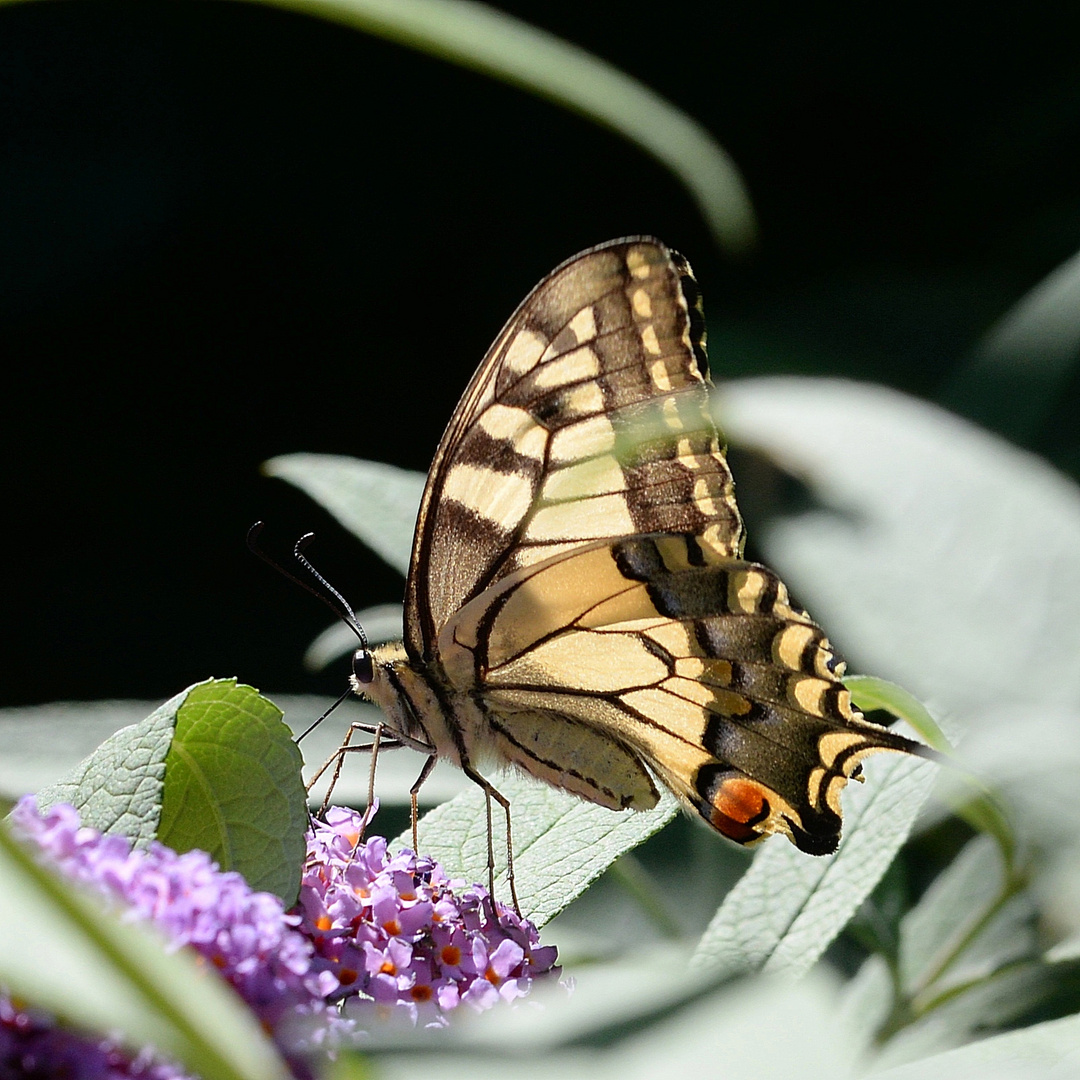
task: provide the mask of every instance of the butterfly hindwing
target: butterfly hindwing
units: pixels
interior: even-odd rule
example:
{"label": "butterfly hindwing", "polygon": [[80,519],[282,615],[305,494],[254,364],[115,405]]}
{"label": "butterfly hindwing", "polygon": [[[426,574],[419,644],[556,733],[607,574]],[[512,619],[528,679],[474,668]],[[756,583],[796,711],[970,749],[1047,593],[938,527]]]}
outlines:
{"label": "butterfly hindwing", "polygon": [[[716,554],[703,561],[696,536],[667,534],[630,538],[564,553],[510,575],[461,610],[442,632],[438,652],[454,685],[475,687],[486,705],[502,757],[552,783],[550,763],[566,756],[549,742],[540,755],[517,723],[540,708],[566,719],[567,733],[583,724],[648,765],[683,802],[728,837],[744,844],[780,830],[805,850],[820,853],[834,849],[841,829],[839,792],[868,752],[909,747],[902,739],[859,718],[838,675],[829,643],[819,628],[790,602],[781,581],[764,566]],[[585,780],[563,786],[608,787],[607,763],[597,755]]]}

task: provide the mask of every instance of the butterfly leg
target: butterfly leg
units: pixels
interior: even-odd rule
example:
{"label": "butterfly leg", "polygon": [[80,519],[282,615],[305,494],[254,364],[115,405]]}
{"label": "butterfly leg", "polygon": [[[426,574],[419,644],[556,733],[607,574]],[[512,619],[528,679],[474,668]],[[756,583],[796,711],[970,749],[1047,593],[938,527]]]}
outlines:
{"label": "butterfly leg", "polygon": [[355,730],[362,730],[369,734],[374,734],[376,725],[369,725],[356,723],[351,725],[342,743],[318,769],[306,785],[306,789],[309,793],[313,787],[330,766],[336,763],[346,748],[353,749],[361,749],[361,747],[348,747]]}
{"label": "butterfly leg", "polygon": [[494,881],[495,860],[494,856],[491,802],[493,798],[504,810],[506,823],[507,859],[507,877],[513,904],[516,913],[521,917],[521,910],[516,891],[513,863],[510,804],[509,800],[466,762],[462,766],[465,775],[483,790],[486,798],[489,887],[493,903],[495,898]]}
{"label": "butterfly leg", "polygon": [[[335,760],[335,767],[327,791],[320,809],[320,816],[324,817],[329,806],[332,793],[339,779],[346,752],[350,749],[350,743],[356,729],[351,724],[343,742],[335,752],[334,756],[330,760]],[[325,770],[326,764],[312,780],[312,784]]]}
{"label": "butterfly leg", "polygon": [[417,834],[418,818],[418,794],[421,787],[427,779],[435,765],[437,760],[437,755],[433,753],[428,756],[417,779],[410,789],[411,828],[413,849],[414,853],[418,853],[418,838]]}
{"label": "butterfly leg", "polygon": [[353,723],[349,728],[342,743],[315,773],[307,786],[308,792],[333,763],[334,769],[325,797],[319,811],[319,816],[324,816],[328,808],[332,794],[340,775],[346,752],[364,749],[363,747],[354,747],[350,745],[352,739],[357,730],[362,730],[373,735],[380,725],[373,726]]}
{"label": "butterfly leg", "polygon": [[[326,771],[333,765],[334,771],[325,797],[319,811],[320,816],[325,814],[341,771],[346,753],[372,752],[371,774],[369,778],[369,807],[373,798],[375,764],[379,750],[384,750],[396,748],[404,744],[393,737],[385,735],[386,726],[381,723],[375,725],[357,722],[351,725],[342,743],[319,768],[307,783],[307,790],[310,791]],[[351,740],[357,731],[372,735],[374,740],[370,743],[361,745],[350,745]]]}
{"label": "butterfly leg", "polygon": [[[370,749],[371,753],[370,760],[368,789],[366,806],[357,842],[358,845],[363,839],[368,824],[374,813],[375,803],[375,786],[376,768],[380,746],[383,740],[384,724],[380,722],[376,726]],[[330,788],[331,792],[336,783],[344,757],[345,749],[339,756],[339,764],[336,770]]]}

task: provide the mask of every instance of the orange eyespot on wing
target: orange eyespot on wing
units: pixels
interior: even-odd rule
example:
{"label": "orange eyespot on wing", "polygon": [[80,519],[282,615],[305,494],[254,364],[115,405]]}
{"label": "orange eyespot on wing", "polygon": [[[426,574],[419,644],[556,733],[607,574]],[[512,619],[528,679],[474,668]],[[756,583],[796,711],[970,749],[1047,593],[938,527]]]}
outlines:
{"label": "orange eyespot on wing", "polygon": [[718,775],[707,787],[701,813],[711,826],[724,835],[740,844],[749,844],[767,835],[756,827],[768,819],[771,811],[769,799],[771,794],[763,785],[737,773],[729,771],[727,775]]}

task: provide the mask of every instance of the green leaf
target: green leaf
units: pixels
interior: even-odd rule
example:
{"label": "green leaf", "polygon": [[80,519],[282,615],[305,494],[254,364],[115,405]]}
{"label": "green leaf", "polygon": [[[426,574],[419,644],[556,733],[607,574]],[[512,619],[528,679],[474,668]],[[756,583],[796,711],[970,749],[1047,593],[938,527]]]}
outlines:
{"label": "green leaf", "polygon": [[[179,851],[198,848],[209,852],[225,870],[238,870],[254,888],[276,892],[288,906],[298,892],[307,817],[300,756],[278,708],[255,692],[232,679],[196,684],[172,698],[140,722],[115,732],[66,776],[37,793],[38,806],[44,809],[58,802],[68,802],[78,810],[83,823],[107,833],[127,836],[139,844],[155,838]],[[105,717],[130,714],[131,702],[105,712]],[[96,729],[103,718],[90,714]]]}
{"label": "green leaf", "polygon": [[238,870],[254,889],[275,892],[288,907],[296,900],[305,848],[307,801],[301,775],[301,757],[279,709],[253,689],[231,679],[210,681],[191,687],[176,714],[175,733],[166,763],[165,790],[157,839],[180,852],[196,848],[209,852],[223,870]]}
{"label": "green leaf", "polygon": [[1063,263],[1030,291],[993,327],[962,367],[951,377],[941,400],[974,420],[1020,442],[1028,442],[1037,434],[1059,399],[1080,358],[1080,253]]}
{"label": "green leaf", "polygon": [[695,968],[733,974],[761,970],[802,974],[814,964],[883,875],[908,834],[922,804],[928,795],[938,768],[933,763],[907,756],[880,755],[865,761],[866,785],[849,785],[844,794],[844,834],[836,854],[817,858],[806,855],[779,837],[765,843],[744,876],[729,893],[702,938],[692,962]]}
{"label": "green leaf", "polygon": [[156,709],[142,721],[116,732],[62,778],[37,793],[37,806],[43,810],[59,802],[70,803],[78,811],[83,824],[106,833],[126,836],[142,845],[157,837],[165,782],[166,760],[172,740],[176,714],[191,690],[185,690]]}
{"label": "green leaf", "polygon": [[[665,793],[656,809],[642,812],[606,810],[524,776],[509,773],[496,778],[495,787],[511,801],[516,889],[523,913],[541,927],[577,897],[619,857],[655,833],[677,813],[676,801]],[[439,860],[451,877],[463,877],[470,883],[487,884],[487,821],[484,794],[472,784],[469,789],[422,817],[418,827],[420,851]],[[493,841],[497,867],[496,891],[500,900],[510,900],[505,881],[506,832],[504,812],[496,803],[492,809]],[[411,837],[407,832],[391,843],[391,850],[411,846]]]}
{"label": "green leaf", "polygon": [[283,479],[305,492],[388,563],[403,575],[408,572],[414,530],[425,481],[425,475],[381,463],[340,456],[298,453],[276,457],[263,464],[265,474]]}
{"label": "green leaf", "polygon": [[261,0],[272,5],[341,23],[490,75],[578,113],[632,141],[669,169],[688,189],[711,228],[716,242],[736,254],[753,245],[755,228],[751,205],[736,166],[705,128],[666,99],[617,68],[576,45],[486,5],[458,0]]}
{"label": "green leaf", "polygon": [[882,709],[907,722],[923,740],[941,753],[950,754],[953,748],[928,709],[914,696],[896,684],[876,677],[863,675],[850,675],[843,679],[852,696],[853,703],[863,711]]}
{"label": "green leaf", "polygon": [[1074,1076],[1076,1062],[1080,1054],[1080,1016],[1072,1016],[984,1039],[965,1046],[873,1074],[876,1080],[940,1080],[945,1077],[961,1080],[1033,1080],[1037,1078]]}
{"label": "green leaf", "polygon": [[253,1016],[230,988],[186,951],[167,953],[158,938],[143,926],[122,921],[94,896],[43,868],[12,838],[5,822],[0,824],[0,923],[10,930],[0,936],[0,981],[19,997],[58,1016],[67,1023],[93,1031],[118,1032],[133,1051],[150,1044],[206,1080],[285,1080],[290,1075]]}
{"label": "green leaf", "polygon": [[326,1080],[377,1080],[376,1072],[368,1059],[356,1053],[340,1053],[330,1065],[324,1073]]}

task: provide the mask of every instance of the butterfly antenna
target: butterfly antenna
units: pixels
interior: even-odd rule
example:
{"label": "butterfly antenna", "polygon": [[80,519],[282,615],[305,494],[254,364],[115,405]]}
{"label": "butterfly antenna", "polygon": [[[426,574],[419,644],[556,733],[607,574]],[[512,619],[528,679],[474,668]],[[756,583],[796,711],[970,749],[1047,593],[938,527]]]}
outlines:
{"label": "butterfly antenna", "polygon": [[[330,584],[314,567],[304,554],[304,550],[314,537],[314,532],[309,532],[300,537],[294,546],[294,556],[300,563],[340,605],[340,610],[335,609],[344,622],[350,627],[357,636],[363,649],[368,650],[368,640],[365,632],[359,623],[352,608],[339,591]],[[333,604],[324,596],[324,601],[333,608]]]}
{"label": "butterfly antenna", "polygon": [[249,550],[281,574],[316,597],[330,608],[356,635],[363,649],[368,649],[368,639],[352,608],[340,593],[317,571],[303,554],[303,550],[315,536],[311,531],[300,538],[294,546],[294,556],[325,590],[321,591],[285,568],[260,547],[258,541],[265,523],[257,520],[249,529],[246,542]]}

